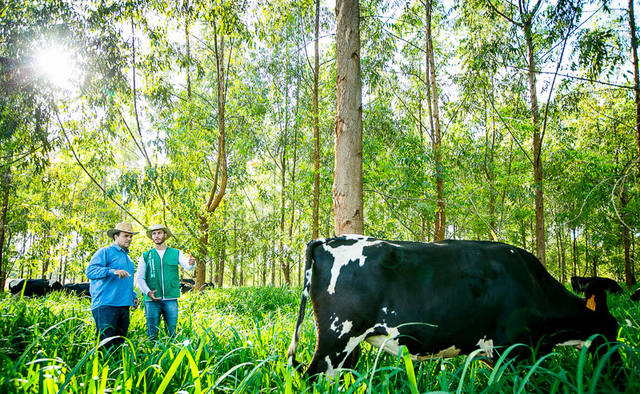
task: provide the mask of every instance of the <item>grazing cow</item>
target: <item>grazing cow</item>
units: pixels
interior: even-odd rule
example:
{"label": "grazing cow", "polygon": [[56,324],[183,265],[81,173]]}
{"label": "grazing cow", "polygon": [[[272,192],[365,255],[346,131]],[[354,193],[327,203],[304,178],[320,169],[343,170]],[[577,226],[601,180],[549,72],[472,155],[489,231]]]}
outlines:
{"label": "grazing cow", "polygon": [[50,291],[58,291],[63,289],[63,285],[58,281],[54,281],[56,282],[51,283],[50,287]]}
{"label": "grazing cow", "polygon": [[[587,299],[580,298],[568,291],[548,273],[535,256],[522,249],[501,243],[473,241],[449,241],[426,243],[381,240],[357,235],[346,235],[341,237],[312,241],[307,245],[304,284],[298,319],[288,353],[290,364],[297,365],[295,354],[304,317],[307,296],[312,300],[317,335],[315,352],[305,373],[310,376],[321,372],[334,377],[338,368],[349,368],[355,365],[359,343],[365,341],[396,355],[403,344],[414,361],[467,354],[479,348],[489,358],[511,344],[525,343],[547,353],[555,345],[581,345],[593,334],[600,333],[609,341],[616,341],[618,323],[608,310],[605,291],[594,287],[587,288]],[[593,342],[603,343],[602,336]],[[612,359],[620,360],[616,352]]]}
{"label": "grazing cow", "polygon": [[611,293],[617,294],[621,294],[623,291],[622,287],[615,281],[611,279],[607,278],[599,277],[584,277],[574,276],[570,278],[573,291],[577,293],[584,293],[588,286],[592,284],[602,289]]}
{"label": "grazing cow", "polygon": [[91,297],[90,290],[90,282],[82,282],[80,283],[68,283],[63,286],[63,291],[72,294],[83,297]]}
{"label": "grazing cow", "polygon": [[[9,281],[9,289],[12,294],[20,294],[24,286],[24,291],[23,295],[28,297],[35,296],[43,296],[49,293],[52,289],[51,285],[49,284],[49,280],[45,279],[17,279]],[[59,282],[54,282],[59,285]]]}

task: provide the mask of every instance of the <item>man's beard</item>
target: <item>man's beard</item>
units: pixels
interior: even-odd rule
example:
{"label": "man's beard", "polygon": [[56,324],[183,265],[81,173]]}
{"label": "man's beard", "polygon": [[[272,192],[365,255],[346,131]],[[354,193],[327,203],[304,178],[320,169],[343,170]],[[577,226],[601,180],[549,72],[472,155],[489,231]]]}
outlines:
{"label": "man's beard", "polygon": [[155,245],[162,245],[164,242],[164,240],[160,241],[154,241]]}

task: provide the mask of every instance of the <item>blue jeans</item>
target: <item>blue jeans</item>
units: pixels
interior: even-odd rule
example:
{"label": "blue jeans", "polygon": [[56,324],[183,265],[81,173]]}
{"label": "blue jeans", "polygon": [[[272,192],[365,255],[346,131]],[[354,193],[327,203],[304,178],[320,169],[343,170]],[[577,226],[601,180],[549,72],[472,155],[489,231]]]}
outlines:
{"label": "blue jeans", "polygon": [[[130,321],[129,318],[129,306],[115,307],[117,306],[102,306],[91,310],[96,323],[96,327],[101,343],[101,347],[103,346],[107,349],[120,344],[124,342],[124,338],[127,334]],[[108,338],[112,338],[109,341],[102,342]]]}
{"label": "blue jeans", "polygon": [[178,305],[177,300],[161,300],[157,301],[145,301],[145,313],[147,324],[147,331],[149,339],[156,339],[159,330],[160,316],[162,316],[165,323],[165,328],[169,336],[174,336],[177,324],[178,312]]}

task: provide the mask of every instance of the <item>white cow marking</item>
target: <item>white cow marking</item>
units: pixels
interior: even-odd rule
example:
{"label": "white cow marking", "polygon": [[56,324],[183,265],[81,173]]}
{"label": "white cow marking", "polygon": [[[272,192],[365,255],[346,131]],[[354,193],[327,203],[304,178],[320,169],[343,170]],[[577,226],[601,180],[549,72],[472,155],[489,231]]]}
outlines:
{"label": "white cow marking", "polygon": [[494,347],[492,338],[487,340],[485,335],[484,339],[480,339],[476,345],[481,349],[482,349],[482,352],[486,357],[493,358],[493,349]]}
{"label": "white cow marking", "polygon": [[330,329],[334,332],[338,334],[338,338],[342,337],[350,332],[353,326],[352,322],[348,320],[346,320],[341,323],[339,323],[339,317],[335,316],[331,323]]}
{"label": "white cow marking", "polygon": [[383,307],[382,310],[386,315],[387,312],[387,307]]}
{"label": "white cow marking", "polygon": [[557,346],[571,346],[577,349],[581,349],[585,346],[586,346],[590,345],[585,342],[587,341],[577,340],[571,340],[561,343],[557,344]]}
{"label": "white cow marking", "polygon": [[341,269],[352,261],[357,261],[361,267],[365,264],[366,257],[363,254],[363,248],[386,242],[381,240],[369,241],[361,235],[345,235],[345,238],[349,240],[356,240],[357,242],[352,245],[342,245],[334,248],[326,244],[322,247],[333,256],[334,260],[331,272],[331,279],[327,290],[329,294],[334,294],[336,285]]}
{"label": "white cow marking", "polygon": [[309,295],[309,291],[312,275],[312,270],[310,267],[309,269],[305,271],[305,275],[304,286],[303,295],[304,297],[308,297]]}
{"label": "white cow marking", "polygon": [[332,378],[333,378],[336,376],[336,372],[337,372],[334,368],[331,362],[331,360],[329,356],[326,356],[325,359],[326,364],[327,362],[327,366],[326,375],[327,375]]}

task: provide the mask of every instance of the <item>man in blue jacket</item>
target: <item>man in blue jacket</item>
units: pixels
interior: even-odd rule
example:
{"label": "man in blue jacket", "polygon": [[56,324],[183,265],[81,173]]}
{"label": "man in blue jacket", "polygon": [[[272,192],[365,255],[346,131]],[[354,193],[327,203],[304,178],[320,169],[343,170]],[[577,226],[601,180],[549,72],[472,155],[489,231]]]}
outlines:
{"label": "man in blue jacket", "polygon": [[108,349],[123,342],[129,328],[129,307],[137,308],[139,302],[133,288],[133,276],[135,272],[134,262],[128,256],[128,250],[133,235],[137,234],[130,223],[123,222],[117,224],[114,228],[107,231],[108,236],[115,242],[111,245],[100,249],[94,254],[86,270],[86,275],[90,280],[90,291],[92,299],[91,308],[101,342]]}

